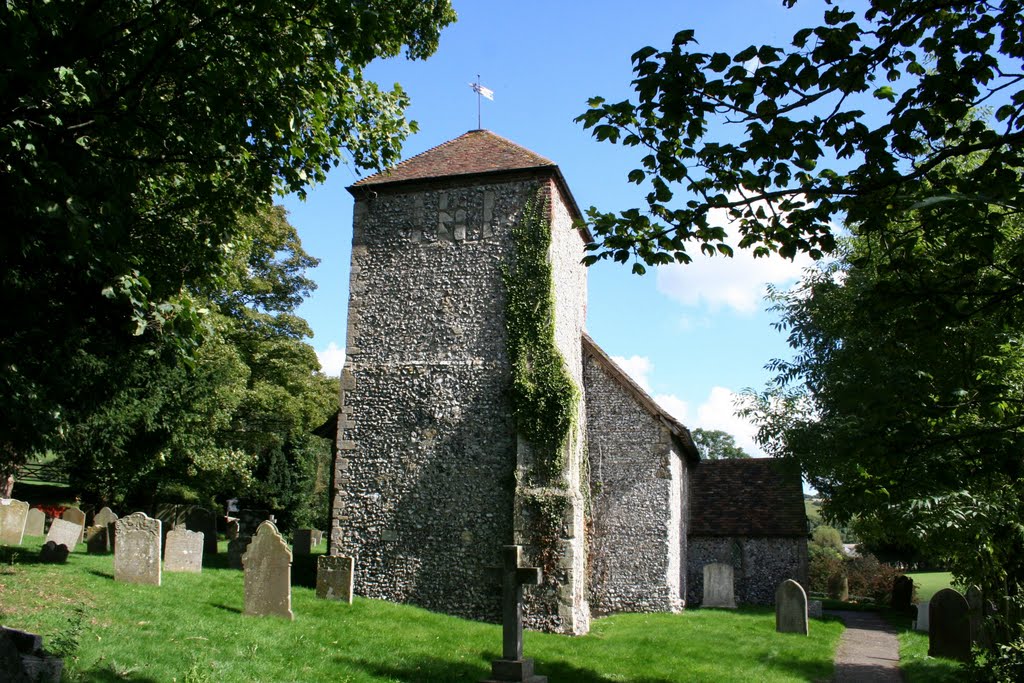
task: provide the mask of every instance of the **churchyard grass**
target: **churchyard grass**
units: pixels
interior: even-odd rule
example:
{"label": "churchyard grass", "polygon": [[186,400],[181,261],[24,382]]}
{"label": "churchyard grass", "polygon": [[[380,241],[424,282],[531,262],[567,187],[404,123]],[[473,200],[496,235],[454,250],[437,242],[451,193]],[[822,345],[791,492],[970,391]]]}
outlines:
{"label": "churchyard grass", "polygon": [[907,576],[911,577],[915,583],[917,590],[917,600],[920,602],[929,601],[935,593],[944,588],[948,588],[952,586],[952,574],[948,572],[908,572]]}
{"label": "churchyard grass", "polygon": [[[292,605],[296,620],[243,616],[243,577],[241,571],[206,567],[202,574],[164,573],[162,586],[114,583],[112,555],[87,555],[81,545],[65,565],[40,565],[36,560],[43,538],[33,537],[17,548],[0,548],[0,623],[43,634],[49,647],[60,645],[68,653],[66,681],[214,681],[227,683],[234,681],[475,681],[484,678],[501,649],[501,627],[431,613],[418,608],[359,598],[351,605],[316,599],[312,589],[293,587]],[[828,680],[842,626],[835,620],[812,620],[810,637],[775,633],[773,611],[766,609],[692,610],[682,614],[626,614],[595,620],[590,635],[575,638],[530,632],[525,635],[526,656],[536,659],[539,672],[560,683],[703,681],[789,681]]]}

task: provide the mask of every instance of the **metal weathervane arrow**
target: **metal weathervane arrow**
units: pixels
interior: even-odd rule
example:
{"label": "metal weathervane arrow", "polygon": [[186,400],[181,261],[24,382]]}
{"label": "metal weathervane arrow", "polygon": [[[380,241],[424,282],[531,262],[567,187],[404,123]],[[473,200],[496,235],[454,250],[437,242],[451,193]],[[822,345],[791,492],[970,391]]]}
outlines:
{"label": "metal weathervane arrow", "polygon": [[494,100],[494,94],[492,90],[481,85],[480,80],[480,76],[478,73],[476,82],[469,84],[473,91],[477,93],[478,97],[478,129],[482,129],[481,120],[481,102],[482,98],[486,98],[492,101]]}

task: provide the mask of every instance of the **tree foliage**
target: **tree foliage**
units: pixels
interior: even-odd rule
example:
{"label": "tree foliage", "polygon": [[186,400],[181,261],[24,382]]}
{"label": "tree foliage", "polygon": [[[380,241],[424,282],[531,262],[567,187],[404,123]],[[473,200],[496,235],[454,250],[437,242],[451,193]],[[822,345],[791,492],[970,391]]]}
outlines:
{"label": "tree foliage", "polygon": [[[858,225],[864,234],[886,232],[889,214],[923,206],[937,212],[955,210],[968,229],[957,249],[999,240],[1006,213],[1022,211],[1024,193],[1018,175],[1024,161],[1024,8],[1020,0],[871,0],[860,15],[834,4],[825,12],[823,24],[797,31],[788,47],[753,45],[735,54],[690,51],[696,40],[693,30],[680,31],[666,51],[647,46],[633,55],[636,99],[611,104],[597,96],[578,120],[600,140],[643,149],[640,167],[629,172],[629,181],[650,186],[645,209],[630,209],[617,214],[590,209],[587,217],[599,241],[589,247],[588,263],[608,257],[623,262],[635,257],[634,271],[643,272],[644,265],[691,261],[688,245],[696,242],[702,252],[732,254],[728,233],[757,255],[806,253],[816,258],[835,249],[837,217]],[[966,170],[956,163],[981,151],[986,151],[985,161]],[[992,119],[962,122],[981,106],[991,107]]]}
{"label": "tree foliage", "polygon": [[93,359],[129,368],[141,350],[192,357],[207,328],[196,291],[211,289],[230,272],[231,253],[245,248],[244,216],[259,215],[274,191],[303,193],[307,184],[321,180],[345,150],[356,166],[377,169],[397,159],[401,142],[413,126],[402,115],[407,99],[402,89],[383,90],[361,73],[372,59],[406,52],[410,58],[425,58],[436,48],[439,30],[455,18],[447,0],[386,0],[239,3],[216,0],[127,0],[115,3],[80,0],[12,1],[0,11],[0,39],[7,48],[0,99],[1,196],[7,227],[0,235],[0,328],[0,411],[4,461],[19,458],[53,438],[69,412],[102,406],[114,397]]}
{"label": "tree foliage", "polygon": [[64,437],[54,445],[69,467],[74,485],[97,503],[150,505],[154,501],[210,504],[216,498],[241,497],[258,506],[278,511],[285,526],[298,517],[306,524],[326,514],[327,506],[315,502],[326,489],[331,448],[329,443],[309,433],[337,410],[337,381],[319,374],[319,363],[311,346],[303,340],[311,333],[306,323],[293,312],[305,294],[315,287],[303,272],[318,262],[305,253],[282,208],[274,207],[244,221],[245,238],[231,254],[230,267],[217,290],[194,292],[194,297],[211,309],[212,330],[198,348],[192,365],[183,363],[169,343],[158,355],[137,351],[128,364],[95,358],[95,372],[117,389],[98,409],[66,413]]}
{"label": "tree foliage", "polygon": [[732,435],[720,430],[708,430],[697,428],[692,431],[693,440],[702,458],[711,460],[726,459],[747,458],[752,457],[735,443],[735,439]]}

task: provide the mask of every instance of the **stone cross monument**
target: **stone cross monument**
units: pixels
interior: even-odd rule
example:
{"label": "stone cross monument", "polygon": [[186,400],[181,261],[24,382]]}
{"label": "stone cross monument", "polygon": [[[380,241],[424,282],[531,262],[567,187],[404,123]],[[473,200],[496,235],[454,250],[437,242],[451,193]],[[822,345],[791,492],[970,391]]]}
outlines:
{"label": "stone cross monument", "polygon": [[517,545],[505,545],[502,550],[502,567],[498,568],[502,582],[502,606],[503,640],[502,659],[492,662],[492,677],[482,683],[524,682],[529,683],[547,683],[547,677],[533,675],[533,659],[523,659],[523,585],[539,585],[541,581],[541,568],[520,566],[522,547]]}

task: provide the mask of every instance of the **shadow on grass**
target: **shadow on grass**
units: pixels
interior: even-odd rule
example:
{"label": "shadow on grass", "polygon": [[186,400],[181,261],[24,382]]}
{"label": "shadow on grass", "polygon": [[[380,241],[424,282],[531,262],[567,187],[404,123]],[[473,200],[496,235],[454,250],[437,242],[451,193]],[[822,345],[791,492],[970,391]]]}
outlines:
{"label": "shadow on grass", "polygon": [[132,672],[119,673],[108,666],[102,666],[83,671],[78,672],[76,680],[88,681],[92,683],[160,683],[157,679],[142,675],[136,675]]}
{"label": "shadow on grass", "polygon": [[115,578],[113,573],[97,570],[91,569],[87,572],[95,576],[112,580]]}
{"label": "shadow on grass", "polygon": [[238,614],[242,614],[243,610],[238,608],[222,604],[214,603],[207,603],[212,607],[233,613]]}

